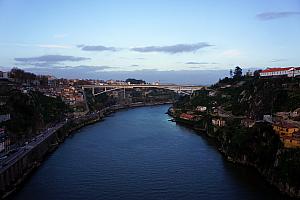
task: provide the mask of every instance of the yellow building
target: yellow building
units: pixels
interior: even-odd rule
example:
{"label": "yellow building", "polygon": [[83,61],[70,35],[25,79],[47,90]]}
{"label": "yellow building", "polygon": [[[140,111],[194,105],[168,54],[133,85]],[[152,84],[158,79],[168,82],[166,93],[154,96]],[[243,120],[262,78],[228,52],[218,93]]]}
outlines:
{"label": "yellow building", "polygon": [[291,123],[286,122],[283,122],[279,123],[273,124],[273,129],[280,137],[287,136],[292,137],[294,133],[298,132],[300,130],[299,127]]}
{"label": "yellow building", "polygon": [[286,137],[281,137],[281,141],[283,142],[285,148],[299,148],[300,146],[300,139],[298,135],[298,137],[294,136],[293,137],[285,136]]}

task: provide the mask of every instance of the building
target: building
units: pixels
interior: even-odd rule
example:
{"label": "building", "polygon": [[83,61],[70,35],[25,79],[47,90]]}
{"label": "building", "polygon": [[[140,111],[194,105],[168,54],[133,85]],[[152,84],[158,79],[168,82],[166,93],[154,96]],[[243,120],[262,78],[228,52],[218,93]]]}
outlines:
{"label": "building", "polygon": [[273,125],[273,129],[280,137],[289,136],[287,137],[292,137],[294,133],[298,132],[300,129],[298,128],[300,127],[295,124],[289,122],[283,121],[282,122],[274,123]]}
{"label": "building", "polygon": [[9,77],[9,72],[4,72],[0,71],[0,79],[8,79]]}
{"label": "building", "polygon": [[263,121],[267,122],[272,124],[273,123],[273,119],[272,115],[263,115]]}
{"label": "building", "polygon": [[203,106],[197,106],[195,110],[199,112],[205,112],[207,109],[207,107]]}
{"label": "building", "polygon": [[79,93],[76,95],[75,96],[75,100],[77,103],[84,102],[84,98],[83,94]]}
{"label": "building", "polygon": [[215,91],[209,91],[208,96],[213,97],[217,95],[217,92]]}
{"label": "building", "polygon": [[182,113],[179,118],[184,120],[193,121],[199,121],[200,119],[201,118],[197,115],[190,114],[184,113]]}
{"label": "building", "polygon": [[5,134],[5,129],[1,128],[0,129],[0,152],[8,152],[9,150],[10,140],[6,133]]}
{"label": "building", "polygon": [[10,114],[4,114],[0,115],[0,122],[2,122],[10,120]]}
{"label": "building", "polygon": [[224,120],[220,118],[214,118],[212,119],[212,123],[214,126],[223,127],[224,127],[226,123],[225,120]]}
{"label": "building", "polygon": [[280,138],[282,142],[283,143],[285,148],[299,148],[300,146],[300,132],[297,132],[292,135],[294,136],[284,136]]}
{"label": "building", "polygon": [[300,108],[297,108],[297,109],[293,111],[290,115],[292,118],[299,118],[300,116]]}
{"label": "building", "polygon": [[255,120],[249,119],[250,118],[246,118],[241,120],[241,125],[245,127],[250,128],[254,126],[255,124]]}
{"label": "building", "polygon": [[268,68],[264,70],[261,71],[260,74],[261,77],[266,77],[283,76],[292,77],[299,76],[300,74],[300,67],[288,67],[284,68]]}

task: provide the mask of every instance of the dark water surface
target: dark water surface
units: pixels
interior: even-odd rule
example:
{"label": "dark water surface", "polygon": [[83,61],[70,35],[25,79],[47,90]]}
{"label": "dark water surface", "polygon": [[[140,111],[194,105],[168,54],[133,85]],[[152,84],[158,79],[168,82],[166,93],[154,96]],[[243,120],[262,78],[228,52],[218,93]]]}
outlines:
{"label": "dark water surface", "polygon": [[14,199],[46,200],[67,199],[71,200],[78,199],[92,200],[97,199],[148,200],[159,199],[187,199],[191,200],[200,199],[283,199],[275,190],[267,185],[259,175],[253,170],[231,164],[225,161],[215,147],[204,137],[197,135],[192,131],[169,121],[169,117],[165,113],[169,106],[157,106],[132,109],[116,113],[102,122],[83,128],[64,142],[54,153],[50,155],[19,192],[15,195]]}

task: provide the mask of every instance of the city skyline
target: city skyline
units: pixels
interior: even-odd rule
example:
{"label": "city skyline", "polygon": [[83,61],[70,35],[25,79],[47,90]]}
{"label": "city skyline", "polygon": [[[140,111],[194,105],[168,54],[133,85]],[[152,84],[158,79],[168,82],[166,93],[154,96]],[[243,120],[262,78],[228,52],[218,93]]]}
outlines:
{"label": "city skyline", "polygon": [[217,1],[153,1],[149,2],[132,0],[126,1],[100,1],[94,2],[75,1],[35,1],[1,0],[0,5],[0,25],[5,28],[0,31],[0,63],[1,69],[8,69],[12,67],[17,67],[40,74],[51,74],[58,77],[79,78],[117,79],[131,76],[135,78],[144,78],[148,81],[160,80],[164,82],[172,82],[209,84],[228,74],[229,69],[238,65],[244,68],[259,68],[280,66],[296,66],[300,64],[300,59],[297,54],[300,50],[300,41],[298,37],[300,33],[299,21],[300,17],[300,0],[278,1],[241,1],[237,2],[221,0]]}

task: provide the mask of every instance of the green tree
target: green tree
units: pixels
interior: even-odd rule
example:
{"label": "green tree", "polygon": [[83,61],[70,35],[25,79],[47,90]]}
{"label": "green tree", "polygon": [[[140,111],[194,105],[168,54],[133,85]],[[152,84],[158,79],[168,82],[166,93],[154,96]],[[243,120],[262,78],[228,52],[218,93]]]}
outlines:
{"label": "green tree", "polygon": [[232,79],[233,74],[233,70],[231,68],[230,70],[229,74],[230,72],[230,76]]}
{"label": "green tree", "polygon": [[238,79],[242,77],[242,69],[238,66],[237,66],[234,71],[234,75],[233,78]]}

